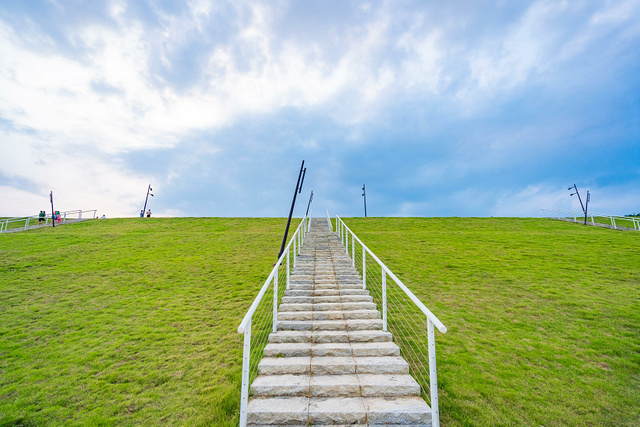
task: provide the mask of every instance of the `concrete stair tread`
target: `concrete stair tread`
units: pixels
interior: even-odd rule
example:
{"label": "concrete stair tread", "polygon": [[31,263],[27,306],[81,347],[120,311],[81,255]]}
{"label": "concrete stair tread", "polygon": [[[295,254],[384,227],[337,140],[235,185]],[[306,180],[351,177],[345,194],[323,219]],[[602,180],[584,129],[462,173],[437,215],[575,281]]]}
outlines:
{"label": "concrete stair tread", "polygon": [[317,320],[303,321],[292,320],[278,321],[278,329],[283,331],[288,330],[302,330],[325,331],[338,331],[342,330],[346,331],[367,330],[382,330],[383,324],[381,319],[352,319],[346,320]]}
{"label": "concrete stair tread", "polygon": [[393,356],[400,356],[399,348],[394,342],[350,343],[322,343],[318,344],[309,342],[303,343],[270,343],[264,348],[264,357],[289,357],[314,356],[318,357],[327,356],[358,356],[362,357]]}
{"label": "concrete stair tread", "polygon": [[292,397],[299,396],[322,397],[391,397],[420,396],[420,385],[408,374],[358,374],[330,375],[296,375],[286,374],[284,375],[262,375],[257,377],[251,386],[252,395],[263,397]]}
{"label": "concrete stair tread", "polygon": [[361,356],[295,356],[293,357],[263,357],[258,366],[258,370],[261,375],[300,375],[304,374],[321,375],[366,374],[409,374],[408,364],[402,357],[392,356],[381,356],[375,357]]}
{"label": "concrete stair tread", "polygon": [[273,397],[271,398],[254,398],[249,401],[247,422],[251,425],[314,425],[410,425],[429,426],[431,413],[429,406],[419,397],[382,398],[376,397],[333,398],[307,397]]}
{"label": "concrete stair tread", "polygon": [[382,317],[378,310],[329,310],[327,311],[304,311],[282,312],[278,313],[278,321],[306,321],[337,320],[378,319]]}
{"label": "concrete stair tread", "polygon": [[347,332],[339,331],[280,331],[269,334],[269,343],[282,343],[286,342],[293,343],[311,342],[318,343],[331,343],[350,342],[354,343],[373,342],[388,342],[392,341],[392,336],[389,332],[377,331],[351,331]]}

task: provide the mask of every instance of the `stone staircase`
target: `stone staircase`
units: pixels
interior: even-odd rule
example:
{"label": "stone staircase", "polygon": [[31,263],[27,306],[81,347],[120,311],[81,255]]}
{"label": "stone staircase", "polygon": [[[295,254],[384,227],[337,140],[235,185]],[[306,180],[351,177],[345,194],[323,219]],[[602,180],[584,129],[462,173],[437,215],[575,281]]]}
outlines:
{"label": "stone staircase", "polygon": [[247,419],[248,425],[412,425],[431,426],[431,409],[421,397],[419,384],[409,375],[409,369],[390,333],[383,330],[381,316],[368,291],[362,289],[362,280],[338,237],[330,231],[326,220],[314,219],[290,279],[290,287],[286,291],[278,310],[278,332],[270,334],[259,369],[259,374],[251,385]]}

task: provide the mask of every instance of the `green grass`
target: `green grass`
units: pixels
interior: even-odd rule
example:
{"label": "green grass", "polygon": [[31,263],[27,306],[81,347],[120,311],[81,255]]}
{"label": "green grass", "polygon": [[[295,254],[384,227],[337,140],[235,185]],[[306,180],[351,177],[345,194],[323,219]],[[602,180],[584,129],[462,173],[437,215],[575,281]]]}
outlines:
{"label": "green grass", "polygon": [[[0,426],[171,425],[206,426],[236,425],[238,418],[242,335],[236,333],[237,326],[275,262],[285,219],[179,219],[91,220],[61,227],[0,235]],[[639,426],[640,411],[640,233],[622,232],[550,220],[429,218],[425,219],[370,218],[345,220],[382,260],[401,278],[450,329],[446,334],[436,333],[442,426]]]}
{"label": "green grass", "polygon": [[436,315],[450,330],[444,335],[436,332],[441,418],[443,426],[508,426],[512,425],[549,426],[640,426],[640,234],[603,229],[550,220],[524,219],[479,219],[441,218],[421,219],[369,218],[365,219],[345,219],[346,223]]}
{"label": "green grass", "polygon": [[134,220],[101,220],[10,234],[0,236],[0,426],[172,425],[237,425],[242,344],[236,329],[275,261],[285,223],[283,219],[140,219]]}

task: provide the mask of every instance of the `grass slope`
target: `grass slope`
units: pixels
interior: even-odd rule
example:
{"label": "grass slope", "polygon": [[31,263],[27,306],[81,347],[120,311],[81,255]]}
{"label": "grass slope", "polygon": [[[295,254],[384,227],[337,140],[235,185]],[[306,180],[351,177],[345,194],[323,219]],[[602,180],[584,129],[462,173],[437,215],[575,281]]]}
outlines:
{"label": "grass slope", "polygon": [[389,218],[344,219],[354,231],[450,329],[445,335],[436,333],[442,426],[507,426],[516,425],[545,426],[640,426],[640,234],[589,227],[557,221],[531,219]]}
{"label": "grass slope", "polygon": [[[285,219],[184,219],[98,220],[63,227],[0,235],[0,426],[118,425],[237,425],[242,338],[235,330],[276,259]],[[445,335],[437,333],[442,426],[493,425],[569,426],[640,425],[640,234],[588,227],[558,221],[527,219],[346,219],[347,223],[450,329]]]}
{"label": "grass slope", "polygon": [[237,425],[242,344],[236,328],[274,263],[285,223],[283,219],[186,219],[98,220],[61,227],[0,235],[0,426],[175,425]]}

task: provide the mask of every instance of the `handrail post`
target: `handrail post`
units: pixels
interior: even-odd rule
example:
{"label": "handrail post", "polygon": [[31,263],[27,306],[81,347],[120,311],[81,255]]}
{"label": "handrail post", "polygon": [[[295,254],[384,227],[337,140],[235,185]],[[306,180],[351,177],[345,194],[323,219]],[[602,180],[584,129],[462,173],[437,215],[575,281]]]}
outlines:
{"label": "handrail post", "polygon": [[240,414],[240,427],[246,427],[247,423],[247,416],[249,384],[250,356],[251,332],[251,319],[250,319],[244,332],[243,358],[242,371],[241,399]]}
{"label": "handrail post", "polygon": [[362,251],[363,263],[362,267],[363,273],[363,289],[366,290],[366,251],[363,243],[362,247]]}
{"label": "handrail post", "polygon": [[293,256],[293,266],[295,269],[296,265],[296,256],[297,252],[296,247],[297,240],[296,236],[294,236],[293,241],[293,249],[294,247]]}
{"label": "handrail post", "polygon": [[276,271],[273,279],[274,283],[273,304],[273,333],[277,332],[277,316],[278,288],[278,282],[279,268],[279,264],[277,264],[276,267]]}
{"label": "handrail post", "polygon": [[[63,216],[63,224],[66,223],[66,217],[67,213],[65,212]],[[81,213],[80,211],[80,215],[79,219],[81,219]]]}
{"label": "handrail post", "polygon": [[286,267],[287,271],[286,276],[286,288],[288,291],[290,284],[290,252],[289,248],[287,248],[286,255]]}
{"label": "handrail post", "polygon": [[29,219],[31,218],[27,217],[25,223],[24,230],[26,230],[28,228],[29,224]]}
{"label": "handrail post", "polygon": [[438,393],[436,358],[435,339],[434,326],[431,320],[427,317],[428,331],[428,349],[429,365],[430,389],[432,420],[432,427],[439,427],[439,416]]}
{"label": "handrail post", "polygon": [[387,296],[386,275],[386,271],[383,267],[382,270],[382,294],[383,316],[383,329],[384,331],[388,331],[387,322]]}

